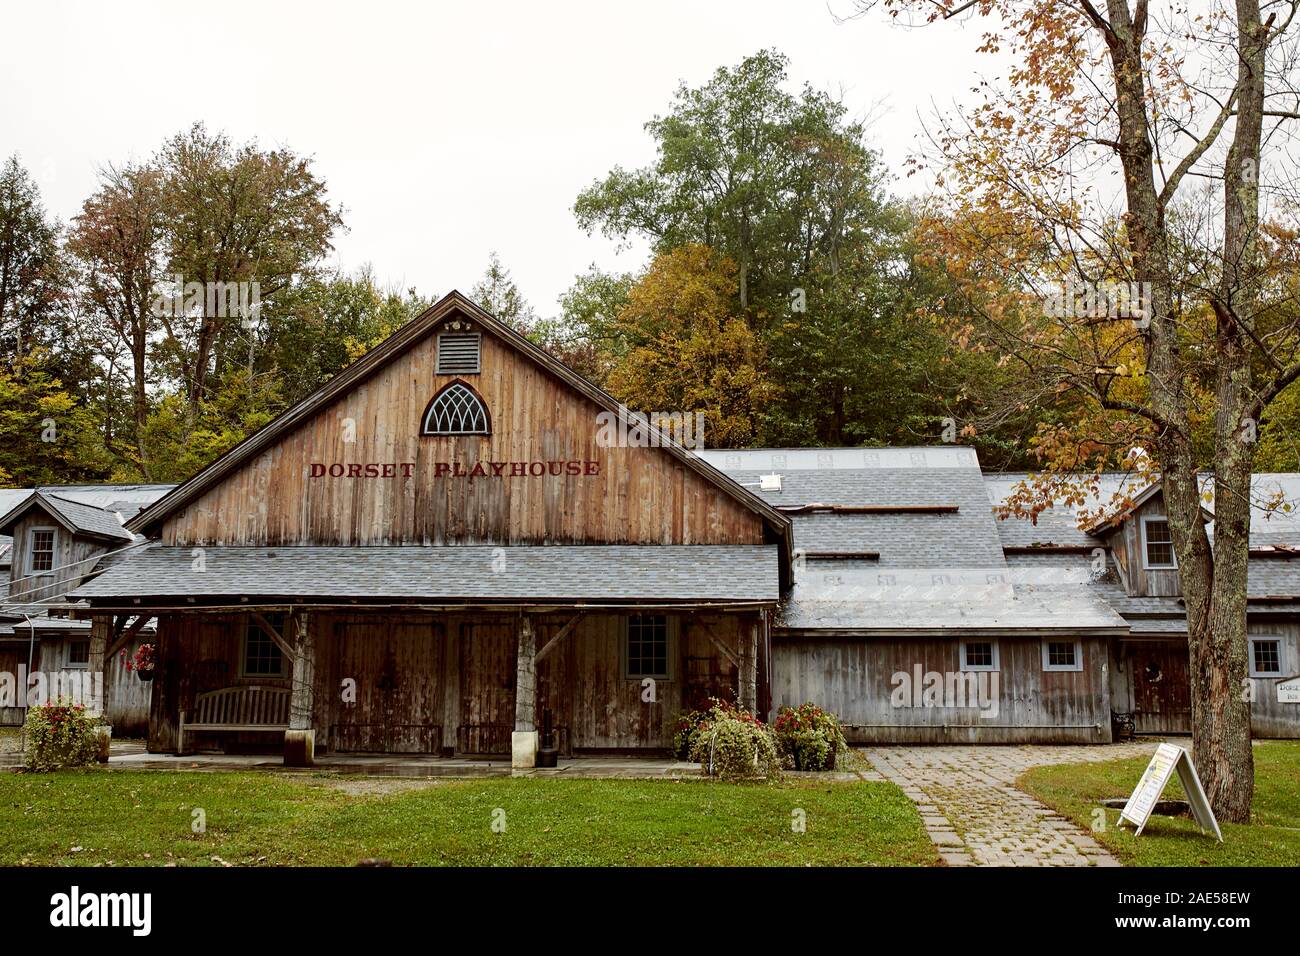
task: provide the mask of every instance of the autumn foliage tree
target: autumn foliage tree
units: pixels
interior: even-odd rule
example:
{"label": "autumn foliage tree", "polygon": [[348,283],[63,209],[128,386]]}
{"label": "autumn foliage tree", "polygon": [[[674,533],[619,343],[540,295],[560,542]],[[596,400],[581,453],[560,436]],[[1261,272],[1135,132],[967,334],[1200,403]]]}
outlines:
{"label": "autumn foliage tree", "polygon": [[[1012,505],[1032,515],[1060,494],[1081,494],[1067,473],[1136,461],[1148,477],[1162,480],[1187,611],[1195,760],[1218,816],[1237,822],[1249,819],[1253,782],[1246,658],[1246,581],[1253,466],[1260,420],[1300,374],[1300,327],[1294,305],[1297,178],[1288,137],[1300,100],[1292,83],[1297,5],[1289,0],[1213,2],[1197,9],[1139,1],[885,0],[860,5],[911,25],[980,22],[979,48],[1010,63],[1005,82],[981,83],[968,110],[939,117],[916,169],[932,173],[938,191],[928,234],[932,249],[961,284],[968,310],[959,332],[972,347],[991,350],[1022,375],[1024,396],[1070,396],[1078,413],[1039,433],[1045,475]],[[1213,474],[1213,548],[1203,517],[1203,468]]]}
{"label": "autumn foliage tree", "polygon": [[619,336],[626,342],[627,354],[609,377],[607,388],[635,411],[705,414],[705,442],[716,447],[742,447],[753,442],[766,403],[773,397],[773,388],[761,371],[763,358],[757,337],[737,309],[739,274],[737,263],[702,244],[688,244],[656,258],[645,275],[632,289],[615,322]]}

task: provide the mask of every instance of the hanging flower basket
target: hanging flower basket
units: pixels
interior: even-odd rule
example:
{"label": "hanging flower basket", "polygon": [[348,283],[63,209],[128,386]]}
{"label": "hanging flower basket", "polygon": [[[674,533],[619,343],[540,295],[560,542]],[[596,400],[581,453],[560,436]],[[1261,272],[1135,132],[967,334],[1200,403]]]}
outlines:
{"label": "hanging flower basket", "polygon": [[121,656],[127,670],[135,672],[141,681],[148,682],[154,680],[155,668],[155,645],[148,643],[143,643],[131,658],[127,659],[125,649],[121,652]]}

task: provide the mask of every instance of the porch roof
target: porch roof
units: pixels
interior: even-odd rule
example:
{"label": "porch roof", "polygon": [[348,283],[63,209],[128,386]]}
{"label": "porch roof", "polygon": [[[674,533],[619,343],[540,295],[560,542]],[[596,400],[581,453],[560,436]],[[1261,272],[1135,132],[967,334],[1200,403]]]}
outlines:
{"label": "porch roof", "polygon": [[271,597],[416,602],[657,602],[776,603],[779,598],[779,547],[775,545],[707,545],[683,546],[583,545],[528,546],[447,546],[339,547],[149,547],[76,589],[69,597],[104,605],[118,599],[164,598],[205,601],[223,598]]}

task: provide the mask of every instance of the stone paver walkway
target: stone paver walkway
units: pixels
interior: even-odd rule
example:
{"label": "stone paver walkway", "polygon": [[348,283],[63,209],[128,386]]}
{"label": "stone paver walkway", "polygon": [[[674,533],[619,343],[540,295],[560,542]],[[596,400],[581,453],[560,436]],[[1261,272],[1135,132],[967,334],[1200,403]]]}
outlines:
{"label": "stone paver walkway", "polygon": [[1150,755],[1160,741],[1149,739],[1138,742],[1114,745],[1058,746],[905,746],[871,747],[860,751],[884,778],[897,784],[918,807],[928,831],[946,864],[954,866],[1116,866],[1121,865],[1086,831],[1013,786],[1016,778],[1026,770],[1043,765],[1111,760]]}

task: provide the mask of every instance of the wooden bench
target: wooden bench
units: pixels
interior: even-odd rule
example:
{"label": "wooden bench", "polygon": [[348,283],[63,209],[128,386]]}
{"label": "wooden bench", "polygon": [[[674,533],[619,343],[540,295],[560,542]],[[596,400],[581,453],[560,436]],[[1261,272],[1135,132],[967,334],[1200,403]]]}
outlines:
{"label": "wooden bench", "polygon": [[288,727],[290,692],[288,688],[253,685],[244,685],[196,694],[192,720],[187,720],[187,711],[181,710],[179,717],[177,754],[185,754],[184,743],[186,732],[215,731],[229,732],[242,731],[285,731]]}

